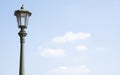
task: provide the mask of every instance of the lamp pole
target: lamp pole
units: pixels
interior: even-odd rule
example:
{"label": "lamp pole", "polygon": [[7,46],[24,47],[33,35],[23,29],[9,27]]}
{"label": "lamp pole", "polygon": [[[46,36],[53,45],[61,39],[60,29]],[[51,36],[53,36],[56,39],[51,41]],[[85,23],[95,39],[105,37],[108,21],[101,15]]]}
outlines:
{"label": "lamp pole", "polygon": [[18,34],[20,38],[20,60],[19,71],[19,75],[25,75],[25,67],[24,64],[25,66],[24,61],[24,57],[25,59],[24,54],[24,48],[25,38],[27,34],[25,30],[27,28],[28,20],[32,13],[24,9],[23,4],[20,10],[16,10],[14,14],[16,16],[18,24],[18,28],[20,28],[20,30]]}
{"label": "lamp pole", "polygon": [[27,34],[28,33],[26,33],[24,28],[21,28],[20,32],[18,33],[20,37],[20,64],[19,71],[19,75],[25,75],[25,74],[24,70],[25,72],[24,68],[25,70],[24,61],[24,49],[25,37]]}

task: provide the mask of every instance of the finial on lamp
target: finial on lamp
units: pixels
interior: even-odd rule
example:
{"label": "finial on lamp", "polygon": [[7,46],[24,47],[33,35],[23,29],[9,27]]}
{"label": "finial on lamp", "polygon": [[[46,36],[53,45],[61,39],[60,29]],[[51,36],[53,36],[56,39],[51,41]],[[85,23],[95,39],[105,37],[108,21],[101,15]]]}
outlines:
{"label": "finial on lamp", "polygon": [[24,6],[23,3],[21,9],[24,9]]}

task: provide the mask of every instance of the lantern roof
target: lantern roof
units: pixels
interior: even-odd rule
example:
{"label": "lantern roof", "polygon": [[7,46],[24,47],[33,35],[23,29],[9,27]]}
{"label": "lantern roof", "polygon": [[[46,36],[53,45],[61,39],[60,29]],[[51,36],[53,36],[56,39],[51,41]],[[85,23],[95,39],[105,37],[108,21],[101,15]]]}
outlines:
{"label": "lantern roof", "polygon": [[30,17],[32,13],[27,10],[24,9],[24,5],[23,4],[20,10],[16,10],[14,14],[16,16],[21,13],[25,13],[29,14]]}

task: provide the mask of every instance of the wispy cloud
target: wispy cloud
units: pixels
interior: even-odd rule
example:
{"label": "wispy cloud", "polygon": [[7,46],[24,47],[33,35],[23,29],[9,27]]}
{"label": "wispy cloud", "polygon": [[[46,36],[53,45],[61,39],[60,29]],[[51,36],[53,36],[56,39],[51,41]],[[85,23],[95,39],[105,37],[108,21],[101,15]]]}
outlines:
{"label": "wispy cloud", "polygon": [[80,58],[78,58],[82,61],[84,61],[88,60],[88,56],[80,56]]}
{"label": "wispy cloud", "polygon": [[96,50],[99,51],[104,51],[106,49],[103,47],[97,47]]}
{"label": "wispy cloud", "polygon": [[79,45],[74,48],[77,49],[79,51],[84,51],[88,50],[87,46],[83,45]]}
{"label": "wispy cloud", "polygon": [[88,61],[89,60],[89,56],[85,55],[80,55],[82,56],[78,56],[72,57],[72,60],[78,62],[82,62],[80,61],[84,62],[82,61]]}
{"label": "wispy cloud", "polygon": [[53,42],[58,43],[63,43],[70,42],[78,40],[82,40],[87,39],[91,37],[91,34],[89,33],[80,32],[76,33],[70,32],[65,32],[67,33],[63,36],[58,36],[52,39]]}
{"label": "wispy cloud", "polygon": [[49,70],[49,73],[53,73],[58,74],[62,73],[63,74],[67,74],[71,75],[72,73],[72,75],[81,74],[87,74],[92,71],[85,65],[80,65],[82,66],[73,66],[65,67],[67,66],[62,66]]}
{"label": "wispy cloud", "polygon": [[63,49],[59,49],[47,48],[42,48],[40,52],[40,55],[46,57],[52,56],[53,57],[63,57],[65,54]]}

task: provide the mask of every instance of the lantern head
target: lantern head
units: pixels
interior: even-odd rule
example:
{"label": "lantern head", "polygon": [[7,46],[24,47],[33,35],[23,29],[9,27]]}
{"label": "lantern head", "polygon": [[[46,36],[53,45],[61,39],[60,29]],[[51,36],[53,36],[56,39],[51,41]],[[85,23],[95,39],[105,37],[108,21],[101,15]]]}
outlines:
{"label": "lantern head", "polygon": [[23,4],[20,10],[16,10],[14,13],[15,17],[16,16],[18,24],[18,28],[27,28],[29,17],[30,17],[32,13],[27,10],[25,10]]}

